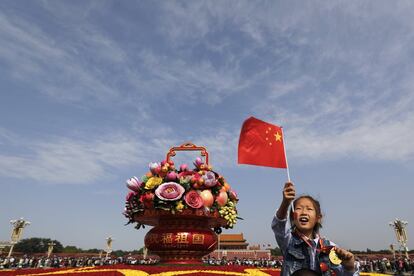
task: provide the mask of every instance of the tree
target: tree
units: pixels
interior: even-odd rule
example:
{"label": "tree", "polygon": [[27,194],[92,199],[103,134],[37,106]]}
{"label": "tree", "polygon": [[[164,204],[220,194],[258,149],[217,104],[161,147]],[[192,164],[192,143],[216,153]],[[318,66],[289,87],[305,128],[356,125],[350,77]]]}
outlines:
{"label": "tree", "polygon": [[273,256],[282,256],[282,253],[280,248],[276,247],[274,249],[270,249],[272,257]]}
{"label": "tree", "polygon": [[113,251],[112,254],[113,254],[117,257],[120,257],[126,255],[127,252],[122,250],[115,250],[117,251]]}
{"label": "tree", "polygon": [[102,251],[100,249],[94,248],[92,249],[83,250],[83,252],[90,253],[99,253]]}
{"label": "tree", "polygon": [[63,247],[61,243],[60,242],[56,240],[52,240],[49,238],[41,238],[36,237],[32,238],[24,239],[20,241],[15,245],[14,250],[15,251],[27,254],[36,253],[46,253],[48,249],[48,245],[51,241],[55,244],[53,250],[53,252],[57,253],[61,253],[63,251]]}
{"label": "tree", "polygon": [[71,246],[69,245],[64,247],[62,252],[65,253],[78,253],[83,251],[75,246]]}

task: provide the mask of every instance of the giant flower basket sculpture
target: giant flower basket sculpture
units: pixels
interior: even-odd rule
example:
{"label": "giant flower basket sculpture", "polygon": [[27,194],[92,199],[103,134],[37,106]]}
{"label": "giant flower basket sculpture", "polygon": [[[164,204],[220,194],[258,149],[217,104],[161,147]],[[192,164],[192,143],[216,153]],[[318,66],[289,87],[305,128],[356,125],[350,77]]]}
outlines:
{"label": "giant flower basket sculpture", "polygon": [[[134,177],[127,180],[127,187],[131,190],[126,197],[126,204],[124,215],[129,219],[129,223],[137,223],[136,228],[146,225],[155,226],[145,235],[145,246],[153,253],[158,255],[163,263],[200,263],[202,257],[213,251],[217,246],[217,234],[221,233],[221,228],[232,228],[238,219],[236,205],[238,198],[236,193],[226,181],[224,177],[213,170],[208,161],[208,153],[204,147],[199,147],[191,143],[187,143],[177,147],[171,148],[167,154],[166,159],[162,163],[149,163],[149,172],[140,178]],[[176,151],[200,151],[204,161],[199,156],[194,162],[194,168],[190,169],[187,164],[183,164],[177,169],[171,158],[176,155]]]}

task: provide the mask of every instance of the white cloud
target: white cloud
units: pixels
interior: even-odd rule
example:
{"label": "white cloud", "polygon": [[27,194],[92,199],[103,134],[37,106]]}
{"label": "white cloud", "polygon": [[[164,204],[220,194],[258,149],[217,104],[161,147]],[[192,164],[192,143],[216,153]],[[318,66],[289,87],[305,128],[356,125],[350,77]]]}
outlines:
{"label": "white cloud", "polygon": [[[281,3],[258,5],[247,2],[228,2],[220,6],[208,2],[162,3],[160,21],[154,21],[157,34],[169,35],[167,51],[144,46],[134,53],[126,51],[126,47],[85,20],[89,13],[101,8],[99,4],[88,6],[84,13],[74,17],[58,4],[44,5],[57,16],[63,15],[67,22],[83,21],[79,30],[66,26],[71,31],[69,36],[59,39],[36,24],[10,14],[0,13],[0,37],[5,43],[0,44],[0,54],[16,76],[61,101],[83,102],[90,98],[109,104],[119,102],[131,104],[131,115],[150,121],[153,110],[150,106],[161,101],[176,104],[184,101],[191,104],[202,101],[214,105],[232,96],[236,102],[238,93],[256,92],[266,86],[269,90],[265,98],[263,92],[253,104],[252,112],[285,126],[286,133],[289,137],[289,149],[299,156],[330,158],[351,154],[363,154],[366,158],[378,155],[388,159],[409,159],[413,151],[405,141],[411,125],[413,85],[409,73],[413,68],[410,48],[414,35],[411,10],[403,5],[413,5],[405,2],[392,9],[384,1],[371,7],[375,13],[363,8],[365,4],[342,2],[325,4]],[[206,135],[205,144],[212,142],[225,161],[230,154],[218,145],[235,134],[223,131],[217,137]],[[393,132],[398,137],[392,147],[398,154],[380,154],[390,137],[379,126],[379,122],[393,126]],[[350,137],[358,135],[365,143],[355,146]],[[114,74],[108,69],[116,64],[122,69]],[[37,158],[48,160],[37,147]],[[89,62],[84,61],[83,51],[91,56]],[[208,55],[201,57],[197,53],[209,50]],[[169,146],[168,141],[157,141],[163,146]],[[99,166],[90,168],[99,175]],[[369,133],[381,133],[380,139]],[[122,84],[134,91],[124,91]],[[383,33],[388,34],[388,39],[383,41]],[[8,162],[25,161],[16,158]],[[166,140],[175,142],[176,136]],[[65,43],[74,39],[77,43]],[[309,142],[308,136],[316,143]]]}
{"label": "white cloud", "polygon": [[4,154],[0,155],[0,175],[13,178],[22,179],[29,179],[40,183],[63,184],[90,184],[105,177],[111,176],[110,169],[132,166],[140,162],[147,162],[151,155],[150,153],[156,149],[151,145],[138,141],[132,137],[127,137],[119,135],[92,139],[87,141],[63,138],[59,138],[51,141],[29,141],[22,139],[13,145],[20,147],[25,150],[25,154],[20,154],[8,155]]}
{"label": "white cloud", "polygon": [[16,141],[17,137],[14,133],[5,128],[1,127],[0,128],[0,146],[5,145],[6,145],[13,142],[14,141]]}
{"label": "white cloud", "polygon": [[[101,105],[119,103],[130,106],[132,101],[140,101],[140,105],[146,105],[160,97],[175,97],[177,93],[191,101],[202,99],[212,105],[219,103],[224,99],[249,87],[261,76],[261,71],[246,78],[239,61],[251,55],[252,51],[244,51],[236,57],[229,48],[229,57],[216,64],[208,58],[194,59],[192,50],[184,51],[174,50],[171,56],[153,48],[141,47],[139,52],[127,52],[114,37],[104,32],[88,22],[85,15],[71,17],[61,6],[48,3],[44,5],[55,16],[61,15],[66,18],[65,24],[59,25],[66,35],[57,35],[42,26],[40,22],[30,22],[15,14],[0,13],[1,26],[0,39],[7,41],[0,46],[0,56],[6,63],[8,67],[7,73],[19,81],[29,83],[33,89],[46,94],[61,102],[87,105],[94,105],[97,100]],[[196,18],[190,18],[192,14],[197,17],[196,28],[208,32],[211,17],[206,15],[202,21],[199,16],[203,11],[203,5],[189,5],[195,13],[184,13],[186,18],[193,23]],[[178,6],[172,4],[171,9],[175,10],[179,16],[183,16]],[[87,7],[88,12],[100,6],[91,5]],[[206,42],[206,47],[214,47],[215,43]],[[76,24],[75,18],[83,24]],[[141,101],[144,96],[147,101]]]}
{"label": "white cloud", "polygon": [[[365,80],[366,84],[356,90],[351,84],[335,83],[333,91],[317,91],[322,88],[319,84],[310,89],[310,93],[304,93],[301,87],[281,92],[283,97],[274,97],[274,91],[269,91],[269,96],[255,107],[262,106],[263,116],[268,116],[270,121],[284,126],[287,140],[288,154],[307,160],[317,160],[336,159],[351,156],[358,159],[405,161],[414,159],[414,146],[410,141],[414,134],[414,97],[412,81],[404,76],[392,87],[390,79],[384,79],[372,88],[369,78]],[[295,98],[294,102],[289,101]]]}
{"label": "white cloud", "polygon": [[79,103],[88,98],[93,98],[103,102],[118,100],[118,92],[109,82],[105,74],[86,63],[83,58],[84,54],[78,52],[86,49],[92,51],[101,59],[109,60],[109,62],[122,62],[125,58],[125,54],[110,40],[104,37],[95,29],[80,29],[75,37],[71,37],[67,39],[78,40],[85,44],[83,48],[72,48],[76,43],[72,41],[61,41],[51,34],[43,31],[41,27],[17,16],[9,15],[0,12],[0,39],[5,42],[0,45],[0,56],[6,63],[9,68],[8,73],[20,81],[29,83],[34,89],[47,94],[59,100]]}
{"label": "white cloud", "polygon": [[[282,124],[289,139],[289,151],[296,156],[314,159],[333,159],[351,155],[357,158],[392,160],[405,160],[414,158],[414,149],[408,141],[412,133],[413,97],[411,76],[406,73],[412,71],[411,45],[414,34],[411,11],[400,6],[393,10],[384,2],[377,5],[368,4],[376,13],[363,9],[364,3],[338,3],[303,6],[295,3],[285,6],[280,3],[270,6],[265,10],[244,2],[217,8],[204,2],[204,10],[198,5],[188,4],[172,8],[172,15],[166,19],[166,26],[175,25],[174,35],[171,39],[180,43],[207,41],[208,46],[212,42],[205,37],[216,33],[218,28],[230,27],[234,31],[246,32],[253,42],[244,46],[252,49],[248,54],[257,55],[259,49],[265,45],[269,60],[274,60],[273,67],[267,70],[265,66],[259,69],[258,77],[250,78],[243,88],[254,90],[259,82],[270,88],[266,96],[253,103],[252,111],[276,123]],[[181,72],[189,68],[190,74],[171,74],[171,79],[182,81],[196,87],[202,84],[214,91],[213,87],[221,87],[227,92],[243,75],[241,67],[233,66],[235,79],[222,87],[218,81],[211,87],[199,77],[204,76],[214,80],[206,71],[211,69],[221,73],[216,76],[231,80],[232,73],[226,76],[219,69],[209,66],[201,66],[199,70],[185,63],[185,67],[165,59],[153,69],[174,68]],[[186,24],[175,24],[182,18],[184,13],[189,13]],[[209,26],[194,24],[199,17],[201,22],[215,22]],[[384,33],[390,38],[383,42]],[[171,66],[160,66],[164,61]],[[236,41],[230,40],[230,49]],[[227,151],[223,156],[229,156]]]}
{"label": "white cloud", "polygon": [[239,128],[232,128],[226,127],[220,126],[222,127],[217,127],[206,133],[197,138],[197,144],[206,146],[208,151],[210,152],[210,162],[212,166],[220,168],[225,167],[233,167],[237,162],[237,151],[239,136]]}
{"label": "white cloud", "polygon": [[182,43],[181,39],[196,39],[193,41],[197,41],[200,38],[204,37],[209,31],[212,26],[209,13],[207,12],[205,3],[201,2],[184,3],[172,2],[164,2],[162,8],[164,15],[161,19],[165,22],[159,27],[159,31],[164,34],[170,36],[171,42]]}
{"label": "white cloud", "polygon": [[[41,183],[58,184],[91,184],[102,179],[112,176],[111,171],[133,166],[143,166],[144,171],[147,163],[151,161],[161,161],[170,147],[179,145],[185,142],[175,135],[163,133],[164,135],[152,135],[150,140],[144,137],[139,140],[134,136],[122,134],[112,135],[97,138],[88,136],[88,140],[80,139],[57,138],[47,141],[30,141],[13,134],[17,139],[7,142],[6,147],[18,147],[25,153],[12,155],[0,154],[0,176],[19,179],[26,179]],[[215,128],[211,132],[207,131],[199,136],[195,137],[193,141],[196,145],[205,146],[210,153],[211,164],[216,167],[226,167],[233,166],[236,161],[238,138],[238,133],[234,133],[227,128]],[[191,155],[184,155],[183,161],[190,164],[199,153]],[[161,160],[155,160],[157,155]],[[154,138],[156,137],[168,137],[166,138]],[[180,158],[181,153],[176,155]]]}
{"label": "white cloud", "polygon": [[[407,117],[404,121],[398,122],[391,122],[391,124],[376,124],[373,120],[369,123],[351,127],[341,132],[330,132],[326,129],[324,133],[317,132],[310,127],[295,127],[285,129],[288,152],[296,157],[303,158],[308,160],[329,159],[336,159],[351,156],[358,159],[389,160],[396,161],[405,161],[414,159],[414,145],[410,142],[414,132],[414,120]],[[412,112],[411,117],[414,115]]]}
{"label": "white cloud", "polygon": [[243,76],[237,64],[231,64],[227,67],[216,67],[210,62],[206,60],[199,62],[195,62],[175,57],[160,57],[150,51],[142,51],[140,56],[146,68],[153,78],[149,82],[155,94],[163,93],[173,94],[187,100],[199,100],[204,99],[207,103],[212,104],[220,103],[222,99],[234,94],[247,88],[254,83],[258,75],[252,76],[247,79]]}

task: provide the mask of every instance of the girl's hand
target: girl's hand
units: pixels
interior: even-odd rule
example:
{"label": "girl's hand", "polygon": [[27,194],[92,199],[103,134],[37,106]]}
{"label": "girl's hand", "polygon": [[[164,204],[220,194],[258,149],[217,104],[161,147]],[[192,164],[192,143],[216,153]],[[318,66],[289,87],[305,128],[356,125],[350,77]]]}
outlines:
{"label": "girl's hand", "polygon": [[295,188],[292,182],[287,182],[284,187],[283,190],[283,199],[277,212],[277,218],[281,219],[286,219],[290,203],[294,200],[295,196]]}
{"label": "girl's hand", "polygon": [[283,201],[286,203],[290,204],[295,198],[295,188],[293,183],[289,182],[286,182],[283,191]]}
{"label": "girl's hand", "polygon": [[335,250],[335,251],[338,256],[342,261],[342,264],[345,269],[346,270],[350,272],[354,272],[355,268],[354,266],[355,260],[355,258],[353,254],[347,250],[336,247]]}

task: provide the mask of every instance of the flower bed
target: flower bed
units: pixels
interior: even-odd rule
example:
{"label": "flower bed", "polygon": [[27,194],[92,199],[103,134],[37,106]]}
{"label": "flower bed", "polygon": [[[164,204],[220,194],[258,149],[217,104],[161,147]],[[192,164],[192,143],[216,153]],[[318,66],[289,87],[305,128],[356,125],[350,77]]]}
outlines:
{"label": "flower bed", "polygon": [[[162,276],[185,275],[193,275],[206,276],[223,275],[246,276],[280,276],[280,269],[254,268],[243,266],[201,266],[160,266],[162,265],[146,266],[141,265],[139,266],[114,265],[112,266],[90,267],[71,269],[32,269],[10,270],[0,270],[0,275],[53,275],[68,275],[79,276],[83,275],[92,276],[96,276],[100,275],[107,276],[112,275],[141,276]],[[384,276],[387,274],[371,273],[360,273],[361,275],[368,276]]]}
{"label": "flower bed", "polygon": [[238,276],[259,275],[263,276],[272,275],[280,275],[280,270],[276,269],[268,269],[254,268],[242,266],[163,266],[159,265],[149,266],[137,266],[115,265],[113,266],[91,267],[72,269],[29,269],[0,271],[0,275],[71,275],[75,276],[86,275],[90,276],[99,275],[115,275],[138,276],[147,276],[151,275],[156,276],[191,275],[197,275],[201,276],[206,275],[231,275]]}

